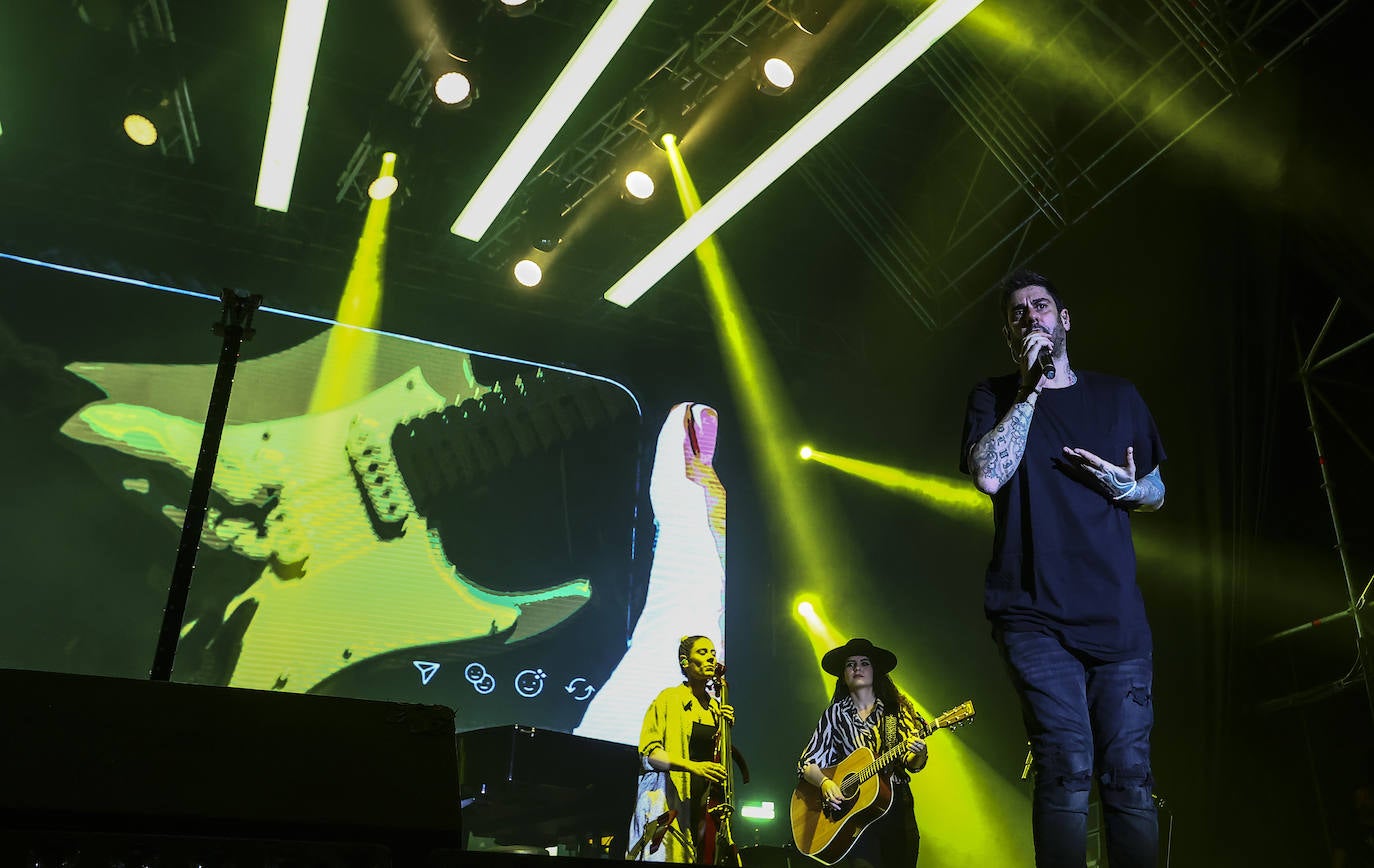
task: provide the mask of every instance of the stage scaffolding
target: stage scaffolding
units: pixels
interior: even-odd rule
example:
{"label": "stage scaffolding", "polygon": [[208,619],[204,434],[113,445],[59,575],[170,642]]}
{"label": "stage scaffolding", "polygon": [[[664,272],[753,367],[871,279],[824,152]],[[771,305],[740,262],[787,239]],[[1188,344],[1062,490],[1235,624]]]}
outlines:
{"label": "stage scaffolding", "polygon": [[1367,458],[1374,463],[1374,453],[1314,382],[1314,374],[1374,341],[1374,330],[1323,357],[1318,355],[1343,306],[1343,299],[1337,298],[1311,346],[1301,356],[1297,374],[1309,419],[1309,430],[1313,438],[1321,480],[1334,534],[1335,545],[1347,593],[1347,608],[1274,633],[1261,641],[1268,644],[1327,625],[1348,620],[1353,629],[1357,652],[1355,662],[1348,673],[1334,680],[1261,703],[1259,709],[1270,713],[1317,701],[1362,684],[1371,716],[1374,721],[1374,662],[1371,658],[1371,625],[1367,608],[1374,583],[1374,575],[1365,580],[1356,574],[1352,565],[1346,536],[1335,497],[1332,468],[1328,460],[1324,426],[1318,411],[1319,406]]}

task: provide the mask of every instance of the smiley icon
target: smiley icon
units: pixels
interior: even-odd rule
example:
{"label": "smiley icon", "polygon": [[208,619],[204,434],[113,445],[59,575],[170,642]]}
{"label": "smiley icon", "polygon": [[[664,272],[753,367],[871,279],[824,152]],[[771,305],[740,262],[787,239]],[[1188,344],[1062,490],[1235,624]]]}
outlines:
{"label": "smiley icon", "polygon": [[524,669],[515,677],[515,691],[524,698],[532,698],[542,693],[547,675],[542,669]]}
{"label": "smiley icon", "polygon": [[492,693],[496,687],[496,679],[485,668],[482,664],[474,662],[468,665],[465,670],[465,678],[473,687],[477,693],[484,695]]}

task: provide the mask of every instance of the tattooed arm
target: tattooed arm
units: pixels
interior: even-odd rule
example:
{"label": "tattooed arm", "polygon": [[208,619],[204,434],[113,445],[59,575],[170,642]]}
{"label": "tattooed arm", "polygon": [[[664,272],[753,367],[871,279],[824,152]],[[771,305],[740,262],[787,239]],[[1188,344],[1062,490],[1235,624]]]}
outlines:
{"label": "tattooed arm", "polygon": [[1135,490],[1128,496],[1122,499],[1123,503],[1128,504],[1128,508],[1140,511],[1156,511],[1162,507],[1165,496],[1165,488],[1158,466],[1148,474],[1137,481]]}
{"label": "tattooed arm", "polygon": [[1028,432],[1034,413],[1034,406],[1039,394],[1039,390],[1031,390],[1013,404],[993,428],[973,445],[968,456],[969,470],[978,489],[989,496],[993,495],[1012,477],[1023,458]]}
{"label": "tattooed arm", "polygon": [[1145,477],[1135,479],[1136,469],[1133,446],[1127,448],[1125,465],[1117,466],[1084,449],[1064,447],[1064,457],[1096,479],[1104,495],[1125,508],[1140,511],[1155,511],[1163,507],[1165,488],[1158,466],[1154,468]]}

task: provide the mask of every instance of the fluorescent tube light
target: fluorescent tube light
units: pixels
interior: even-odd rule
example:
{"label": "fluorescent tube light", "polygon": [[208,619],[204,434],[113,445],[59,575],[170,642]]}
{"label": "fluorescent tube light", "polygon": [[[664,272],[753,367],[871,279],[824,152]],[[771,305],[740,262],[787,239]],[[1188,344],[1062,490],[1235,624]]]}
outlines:
{"label": "fluorescent tube light", "polygon": [[452,225],[452,233],[475,241],[480,240],[553,139],[647,10],[653,0],[612,0],[560,74]]}
{"label": "fluorescent tube light", "polygon": [[755,160],[621,278],[603,295],[607,300],[627,308],[731,218],[926,51],[934,43],[980,4],[983,0],[938,0]]}
{"label": "fluorescent tube light", "polygon": [[285,14],[255,202],[260,207],[283,212],[288,211],[328,0],[289,0]]}

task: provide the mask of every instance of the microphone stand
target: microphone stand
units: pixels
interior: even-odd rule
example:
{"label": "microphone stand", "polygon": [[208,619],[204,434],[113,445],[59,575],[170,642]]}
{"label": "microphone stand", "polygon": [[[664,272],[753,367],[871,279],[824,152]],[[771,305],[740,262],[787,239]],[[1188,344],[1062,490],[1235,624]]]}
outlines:
{"label": "microphone stand", "polygon": [[253,337],[252,316],[261,303],[261,295],[242,295],[227,288],[220,291],[223,307],[220,321],[213,326],[213,332],[223,338],[216,376],[212,389],[196,468],[194,473],[168,596],[149,680],[169,681],[184,619],[185,610],[208,506],[208,501],[241,345]]}

